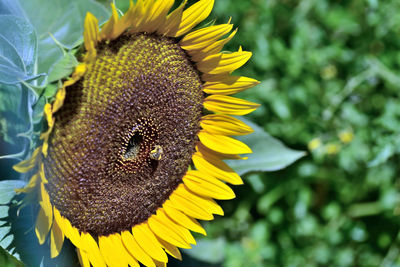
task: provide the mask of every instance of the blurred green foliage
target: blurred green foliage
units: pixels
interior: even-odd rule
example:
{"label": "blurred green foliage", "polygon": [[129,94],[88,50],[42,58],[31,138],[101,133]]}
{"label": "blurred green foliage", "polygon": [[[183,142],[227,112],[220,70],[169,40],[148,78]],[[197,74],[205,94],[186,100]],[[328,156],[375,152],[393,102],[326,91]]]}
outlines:
{"label": "blurred green foliage", "polygon": [[[232,15],[232,21],[240,29],[226,49],[232,51],[242,45],[244,49],[254,52],[252,59],[240,72],[263,82],[259,85],[241,95],[263,105],[250,116],[252,120],[290,147],[309,151],[309,155],[283,171],[268,173],[252,173],[244,177],[247,185],[236,188],[237,200],[222,203],[227,215],[207,224],[207,245],[199,244],[200,248],[189,252],[193,257],[227,266],[400,266],[399,154],[400,150],[400,17],[398,13],[400,2],[395,0],[345,0],[339,1],[317,0],[272,0],[234,1],[217,1],[212,18],[216,18],[218,23],[225,23]],[[211,247],[224,256],[217,258],[204,255],[204,247],[221,241],[222,236],[224,245]]]}
{"label": "blurred green foliage", "polygon": [[1,247],[0,248],[0,266],[7,267],[24,267],[25,265],[9,254],[6,250]]}

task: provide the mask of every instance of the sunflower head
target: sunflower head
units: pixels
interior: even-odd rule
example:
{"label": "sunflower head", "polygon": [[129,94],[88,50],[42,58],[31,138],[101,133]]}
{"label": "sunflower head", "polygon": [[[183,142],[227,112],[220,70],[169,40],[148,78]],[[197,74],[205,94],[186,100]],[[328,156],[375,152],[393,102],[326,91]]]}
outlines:
{"label": "sunflower head", "polygon": [[221,53],[221,49],[235,34],[230,23],[191,30],[208,16],[213,6],[213,0],[200,0],[185,10],[186,0],[177,9],[170,11],[175,1],[139,0],[134,4],[131,0],[129,9],[121,18],[113,4],[111,17],[100,31],[97,19],[89,13],[85,19],[84,42],[85,51],[79,64],[72,75],[58,91],[54,102],[44,106],[48,130],[40,135],[44,143],[35,150],[31,159],[20,163],[14,167],[17,171],[34,173],[28,186],[19,192],[36,196],[40,205],[35,230],[40,244],[49,239],[52,258],[60,253],[65,237],[75,244],[82,266],[107,266],[138,266],[138,261],[147,266],[164,265],[168,260],[166,253],[181,259],[178,248],[190,248],[195,241],[189,230],[206,234],[196,219],[213,220],[214,214],[223,215],[223,211],[213,199],[230,199],[236,196],[226,183],[241,184],[242,180],[223,160],[241,158],[240,154],[252,153],[248,146],[230,137],[251,133],[252,129],[231,115],[245,115],[256,109],[257,104],[229,96],[253,86],[259,82],[250,78],[230,75],[233,71],[247,62],[252,53],[241,50],[231,53]]}

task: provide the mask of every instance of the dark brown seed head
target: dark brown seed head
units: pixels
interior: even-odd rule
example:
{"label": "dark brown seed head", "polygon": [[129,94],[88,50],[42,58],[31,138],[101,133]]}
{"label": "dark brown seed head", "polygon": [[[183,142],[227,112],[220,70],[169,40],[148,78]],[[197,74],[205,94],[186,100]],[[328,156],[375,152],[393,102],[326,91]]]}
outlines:
{"label": "dark brown seed head", "polygon": [[112,42],[103,44],[98,48],[96,61],[90,65],[84,77],[76,84],[67,88],[67,95],[64,105],[56,115],[56,123],[50,140],[48,157],[44,159],[45,175],[49,182],[45,186],[49,192],[51,203],[79,230],[98,235],[105,235],[131,229],[131,227],[147,220],[163,203],[180,183],[190,163],[199,129],[203,101],[202,84],[197,71],[181,48],[171,39],[154,35],[139,34],[130,36],[123,36]]}

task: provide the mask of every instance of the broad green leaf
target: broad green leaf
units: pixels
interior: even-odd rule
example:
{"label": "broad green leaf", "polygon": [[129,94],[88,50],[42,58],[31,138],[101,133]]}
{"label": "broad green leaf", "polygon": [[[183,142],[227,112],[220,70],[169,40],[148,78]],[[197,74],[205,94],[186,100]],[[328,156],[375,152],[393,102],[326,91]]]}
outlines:
{"label": "broad green leaf", "polygon": [[46,89],[43,94],[43,96],[47,99],[48,99],[55,95],[58,89],[59,88],[63,85],[61,84],[63,83],[59,82],[60,84],[55,83],[49,84],[46,88]]}
{"label": "broad green leaf", "polygon": [[[14,158],[23,156],[28,148],[30,135],[32,128],[32,107],[37,99],[37,91],[31,89],[25,86],[37,78],[35,67],[37,56],[37,40],[35,31],[31,25],[23,18],[12,15],[0,15],[0,56],[0,134],[5,142],[14,145],[3,149],[2,153],[7,153],[4,155],[0,155],[0,158]],[[0,4],[1,12],[7,14],[16,13],[21,16],[21,11],[18,6],[7,1]],[[21,137],[23,135],[28,136],[28,138]]]}
{"label": "broad green leaf", "polygon": [[5,142],[14,145],[10,151],[2,151],[8,154],[15,154],[6,156],[0,154],[0,158],[6,157],[10,158],[23,156],[29,144],[29,140],[21,135],[29,135],[32,130],[32,107],[36,100],[36,97],[31,90],[28,90],[24,85],[18,84],[10,85],[0,84],[0,134]]}
{"label": "broad green leaf", "polygon": [[15,84],[21,81],[32,80],[35,76],[35,71],[34,70],[36,59],[37,41],[35,32],[32,26],[23,19],[12,15],[0,15],[0,40],[0,83],[7,84]]}
{"label": "broad green leaf", "polygon": [[[32,121],[33,124],[35,125],[39,123],[43,120],[44,107],[46,103],[46,98],[45,96],[41,96],[37,102],[35,104],[33,108]],[[47,91],[47,88],[46,89]]]}
{"label": "broad green leaf", "polygon": [[237,137],[237,139],[247,144],[252,149],[253,153],[248,155],[248,160],[229,160],[228,163],[239,175],[243,175],[249,172],[256,171],[276,171],[284,168],[305,155],[305,152],[293,150],[288,148],[280,141],[271,136],[260,127],[247,119],[243,118],[239,118],[254,129],[254,133],[245,136]]}
{"label": "broad green leaf", "polygon": [[21,18],[25,17],[24,13],[21,7],[20,6],[18,1],[12,0],[3,0],[1,1],[0,2],[0,15],[14,15]]}
{"label": "broad green leaf", "polygon": [[39,42],[39,51],[38,66],[39,72],[43,72],[48,73],[50,67],[63,57],[63,52],[61,47],[52,39],[55,38],[65,49],[71,49],[79,44],[82,40],[84,18],[89,11],[97,17],[101,24],[109,17],[109,13],[103,6],[96,2],[91,0],[56,0],[52,1],[42,0],[36,0],[24,1],[20,0],[20,3],[30,21],[36,30]]}

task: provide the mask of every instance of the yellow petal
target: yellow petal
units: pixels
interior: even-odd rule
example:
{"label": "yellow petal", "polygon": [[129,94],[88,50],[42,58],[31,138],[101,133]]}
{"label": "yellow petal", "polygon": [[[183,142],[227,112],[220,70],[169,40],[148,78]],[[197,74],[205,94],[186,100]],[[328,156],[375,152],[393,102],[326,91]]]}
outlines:
{"label": "yellow petal", "polygon": [[[43,183],[41,183],[40,186],[40,192],[39,201],[43,202],[44,208],[47,210],[51,210],[53,209],[51,203],[50,204],[50,199],[48,194],[45,188]],[[47,213],[50,213],[50,211],[47,211]],[[51,212],[52,214],[52,211]]]}
{"label": "yellow petal", "polygon": [[216,199],[226,200],[235,198],[235,195],[232,189],[224,183],[216,179],[215,178],[204,173],[200,173],[199,171],[189,171],[183,178],[184,184],[192,191],[199,195]]}
{"label": "yellow petal", "polygon": [[179,194],[184,197],[191,200],[192,201],[197,203],[202,206],[206,208],[208,212],[219,215],[224,215],[224,212],[222,208],[214,200],[214,199],[207,197],[203,197],[199,196],[191,191],[183,184],[181,184],[180,189],[178,186],[177,194]]}
{"label": "yellow petal", "polygon": [[[41,179],[41,181],[43,184],[47,184],[48,182],[45,176],[44,165],[45,164],[41,163],[39,172],[38,172]],[[47,192],[44,193],[48,196]],[[44,187],[43,188],[44,190]]]}
{"label": "yellow petal", "polygon": [[203,86],[203,91],[208,94],[231,95],[245,90],[255,86],[256,85],[260,83],[256,80],[251,78],[240,76],[227,76],[227,77],[220,81],[216,82],[206,82]]}
{"label": "yellow petal", "polygon": [[186,4],[187,0],[184,0],[181,4],[181,5],[168,15],[163,25],[160,25],[157,31],[160,35],[171,36],[169,37],[175,36],[176,32],[179,30],[179,26],[182,19],[183,14],[183,10]]}
{"label": "yellow petal", "polygon": [[[72,84],[70,83],[72,82],[68,83],[71,85],[74,83],[82,77],[86,72],[87,68],[87,64],[85,63],[79,63],[75,68],[74,73],[73,71],[72,77],[74,81]],[[68,86],[67,82],[69,81],[67,81],[64,83],[64,87],[66,87]]]}
{"label": "yellow petal", "polygon": [[32,155],[30,159],[22,161],[15,165],[13,167],[14,170],[21,173],[25,173],[29,171],[34,167],[35,167],[38,160],[39,155],[41,151],[41,147],[37,147],[39,148],[36,148]]}
{"label": "yellow petal", "polygon": [[106,265],[102,255],[101,256],[100,250],[97,243],[94,239],[90,233],[86,233],[82,232],[81,235],[81,241],[82,247],[87,253],[89,260],[92,264],[94,266],[99,266],[99,267],[103,266],[105,267]]}
{"label": "yellow petal", "polygon": [[[134,33],[139,32],[140,28],[139,27],[145,18],[144,16],[146,11],[146,7],[148,7],[150,6],[145,4],[147,3],[143,0],[137,0],[133,11],[132,9],[132,13],[134,11],[134,15],[132,14],[131,17],[129,33]],[[147,2],[148,3],[152,3],[152,0],[151,0]]]}
{"label": "yellow petal", "polygon": [[227,182],[232,184],[237,185],[243,184],[243,182],[239,175],[229,167],[229,166],[216,156],[207,154],[206,156],[199,152],[195,152],[192,157],[193,162],[196,168],[203,173],[205,173]]}
{"label": "yellow petal", "polygon": [[40,202],[39,200],[40,208],[39,213],[36,222],[35,232],[40,244],[44,244],[46,237],[50,230],[51,226],[53,222],[53,209],[49,199],[49,197],[44,187],[43,183],[41,183],[40,186]]}
{"label": "yellow petal", "polygon": [[73,227],[69,221],[69,220],[61,216],[59,212],[55,207],[54,209],[54,215],[55,219],[62,230],[65,236],[66,237],[70,240],[73,245],[78,248],[81,248],[81,237],[77,228]]}
{"label": "yellow petal", "polygon": [[209,110],[217,113],[221,113],[231,115],[237,115],[239,116],[248,114],[252,112],[257,109],[260,105],[252,102],[241,99],[223,95],[211,95],[204,99],[204,107]]}
{"label": "yellow petal", "polygon": [[40,200],[39,202],[40,206],[40,210],[37,218],[36,223],[35,231],[40,244],[43,244],[47,235],[50,230],[51,226],[53,222],[53,209],[49,199],[49,196],[44,187],[44,183],[40,183]]}
{"label": "yellow petal", "polygon": [[112,13],[110,18],[103,26],[100,32],[99,36],[99,40],[112,40],[119,36],[115,36],[114,32],[116,25],[118,22],[118,13],[114,4],[115,3],[111,3]]}
{"label": "yellow petal", "polygon": [[166,252],[175,258],[179,260],[182,260],[182,258],[181,254],[179,250],[176,246],[172,245],[169,243],[159,238],[157,238],[160,243]]}
{"label": "yellow petal", "polygon": [[116,252],[111,240],[106,236],[99,236],[98,238],[99,248],[103,258],[108,266],[126,266],[127,264],[128,263],[122,261],[122,259],[118,258],[114,259],[114,255],[119,252]]}
{"label": "yellow petal", "polygon": [[53,210],[54,220],[62,231],[65,236],[65,237],[69,238],[72,243],[77,247],[80,247],[80,237],[79,233],[75,227],[75,234],[77,234],[73,236],[70,233],[74,231],[71,231],[72,227],[68,220],[61,217],[60,213],[54,206]]}
{"label": "yellow petal", "polygon": [[85,48],[88,52],[92,50],[96,47],[98,39],[98,35],[99,31],[98,22],[97,18],[91,13],[87,12],[85,19],[84,26],[84,42]]}
{"label": "yellow petal", "polygon": [[65,99],[66,94],[66,90],[65,87],[62,87],[62,88],[58,90],[56,95],[55,100],[53,104],[52,109],[53,114],[59,110],[63,104]]}
{"label": "yellow petal", "polygon": [[89,260],[88,256],[86,252],[80,249],[77,249],[77,253],[79,261],[82,267],[89,267],[91,266]]}
{"label": "yellow petal", "polygon": [[225,44],[229,42],[235,35],[237,31],[237,29],[231,33],[227,38],[211,43],[207,46],[203,48],[196,50],[191,50],[187,51],[191,57],[192,61],[197,62],[201,62],[204,58],[217,54],[221,51]]}
{"label": "yellow petal", "polygon": [[108,236],[100,236],[98,237],[99,247],[101,254],[105,261],[108,266],[127,266],[128,264],[127,260],[122,256],[121,249],[112,238],[115,234],[112,234]]}
{"label": "yellow petal", "polygon": [[[245,160],[249,158],[247,157],[243,157],[237,154],[230,154],[220,153],[210,149],[204,145],[200,142],[197,142],[196,147],[196,151],[197,151],[208,157],[210,154],[212,157],[214,161],[214,158],[217,158],[217,162],[219,160],[227,160],[225,159],[234,160]],[[214,165],[217,166],[219,165]]]}
{"label": "yellow petal", "polygon": [[210,134],[204,131],[200,131],[198,135],[199,138],[202,144],[203,144],[210,149],[220,153],[231,154],[243,154],[252,153],[251,149],[245,144],[233,138],[221,135],[216,135]]}
{"label": "yellow petal", "polygon": [[164,240],[176,246],[184,248],[191,248],[191,247],[173,228],[173,227],[175,223],[173,223],[169,220],[159,215],[159,211],[158,210],[156,215],[152,215],[148,220],[148,225],[155,235]]}
{"label": "yellow petal", "polygon": [[133,1],[131,0],[129,0],[130,5],[129,6],[128,10],[121,18],[121,19],[117,21],[116,25],[114,27],[113,35],[112,37],[113,39],[122,34],[127,28],[131,26],[132,22],[134,21],[137,16],[136,15],[136,7]]}
{"label": "yellow petal", "polygon": [[208,214],[209,213],[220,215],[223,215],[224,213],[222,209],[212,198],[199,196],[191,191],[183,184],[182,184],[178,186],[178,187],[174,192],[175,194],[180,196],[188,200],[193,202],[207,210]]}
{"label": "yellow petal", "polygon": [[205,58],[201,61],[197,63],[197,67],[201,72],[209,74],[215,74],[230,73],[244,65],[248,61],[253,53],[246,51],[237,52],[229,53],[222,53],[210,56]]}
{"label": "yellow petal", "polygon": [[188,229],[187,227],[177,224],[167,216],[167,215],[163,208],[159,208],[157,211],[157,214],[162,221],[169,224],[174,230],[177,233],[189,244],[196,244],[196,242],[192,235]]}
{"label": "yellow petal", "polygon": [[44,108],[44,112],[47,122],[49,128],[52,128],[54,125],[54,121],[52,108],[51,104],[47,103],[46,103]]}
{"label": "yellow petal", "polygon": [[199,49],[206,47],[211,44],[218,40],[228,33],[232,30],[233,26],[232,24],[222,24],[218,25],[215,25],[200,29],[187,34],[183,38],[180,42],[181,48],[186,50]]}
{"label": "yellow petal", "polygon": [[165,205],[163,205],[163,208],[166,213],[168,217],[175,221],[175,223],[179,224],[195,232],[202,233],[200,234],[206,235],[206,232],[202,226],[194,219],[188,216],[176,209],[172,207],[172,204],[169,204],[170,200],[168,200],[164,203],[168,203]]}
{"label": "yellow petal", "polygon": [[140,267],[138,262],[137,261],[133,256],[133,255],[126,250],[124,245],[120,234],[118,233],[113,234],[109,235],[109,239],[111,240],[114,247],[119,252],[116,256],[122,259],[130,265],[128,266],[135,267]]}
{"label": "yellow petal", "polygon": [[167,13],[171,8],[174,3],[174,0],[158,0],[151,4],[148,14],[145,16],[147,19],[142,25],[141,27],[143,31],[148,33],[152,33],[157,30],[157,28],[161,25],[165,23]]}
{"label": "yellow petal", "polygon": [[[210,220],[214,219],[214,218],[211,212],[207,211],[207,207],[203,207],[198,203],[196,203],[191,200],[181,196],[181,195],[177,194],[174,192],[170,197],[170,203],[172,207],[177,209],[181,211],[189,216],[203,220]],[[169,204],[165,204],[163,205],[167,205]]]}
{"label": "yellow petal", "polygon": [[153,233],[150,229],[147,223],[143,223],[139,225],[135,225],[132,229],[132,234],[135,239],[143,249],[148,254],[154,259],[161,262],[168,262],[168,258],[164,251],[162,250],[161,245],[157,240]]}
{"label": "yellow petal", "polygon": [[58,223],[54,218],[52,228],[51,227],[50,241],[50,248],[51,258],[54,258],[58,256],[62,248],[64,240],[64,235],[61,228]]}
{"label": "yellow petal", "polygon": [[52,212],[51,214],[45,213],[47,212],[43,207],[43,202],[39,202],[40,206],[40,208],[36,221],[35,228],[35,232],[39,242],[41,245],[45,242],[47,234],[48,234],[52,224],[53,219],[52,216]]}
{"label": "yellow petal", "polygon": [[44,140],[44,142],[42,146],[42,153],[44,157],[47,157],[48,143],[48,139],[52,130],[54,126],[55,120],[53,116],[52,107],[49,103],[47,103],[44,108],[44,112],[47,122],[48,126],[48,130],[40,135],[40,139],[43,140]]}
{"label": "yellow petal", "polygon": [[241,121],[237,119],[230,116],[219,114],[212,114],[210,115],[203,116],[200,122],[200,126],[206,131],[211,134],[228,135],[228,136],[235,135],[244,135],[249,134],[253,132],[252,128]]}
{"label": "yellow petal", "polygon": [[147,23],[151,17],[151,12],[152,8],[155,4],[156,0],[149,0],[145,1],[139,0],[136,5],[137,5],[137,13],[138,17],[137,19],[134,27],[137,28],[133,31],[138,32],[143,32],[145,27],[148,25]]}
{"label": "yellow petal", "polygon": [[122,240],[125,247],[135,258],[146,266],[149,267],[154,267],[156,266],[154,262],[150,256],[142,249],[129,231],[122,231],[121,236]]}
{"label": "yellow petal", "polygon": [[201,0],[194,4],[183,12],[181,21],[179,25],[179,29],[178,30],[174,36],[175,37],[181,36],[189,31],[199,23],[209,16],[208,15],[211,13],[214,4],[214,0]]}

